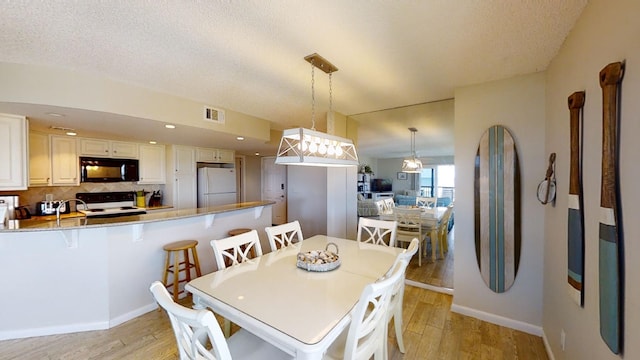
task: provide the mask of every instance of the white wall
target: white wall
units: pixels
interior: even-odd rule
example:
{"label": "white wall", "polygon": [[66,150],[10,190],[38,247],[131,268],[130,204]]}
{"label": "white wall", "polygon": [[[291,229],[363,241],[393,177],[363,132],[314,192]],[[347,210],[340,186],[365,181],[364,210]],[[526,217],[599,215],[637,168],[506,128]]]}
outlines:
{"label": "white wall", "polygon": [[[532,333],[541,333],[542,317],[542,294],[544,209],[535,196],[538,183],[544,178],[547,157],[544,148],[545,74],[538,73],[505,80],[457,89],[455,99],[455,118],[456,214],[456,235],[454,281],[455,290],[452,309]],[[479,139],[488,127],[499,124],[507,127],[514,137],[518,151],[521,179],[522,244],[520,265],[514,285],[505,293],[497,294],[491,291],[482,280],[476,261],[474,237],[474,161]]]}
{"label": "white wall", "polygon": [[[545,231],[544,312],[543,321],[544,331],[556,359],[620,359],[609,350],[599,334],[598,245],[599,238],[598,227],[599,221],[602,125],[602,94],[598,77],[600,70],[611,62],[626,60],[626,71],[622,83],[620,133],[620,174],[626,266],[624,359],[640,359],[640,287],[640,267],[634,257],[640,254],[640,222],[636,221],[640,210],[640,189],[637,185],[640,173],[636,158],[640,151],[640,103],[637,98],[640,93],[640,48],[639,44],[640,24],[636,19],[640,11],[640,2],[633,0],[610,1],[604,0],[591,0],[547,71],[546,150],[557,153],[557,167],[558,195],[556,207],[545,207]],[[569,177],[570,135],[567,99],[574,91],[586,90],[586,99],[584,108],[583,179],[585,219],[585,308],[578,307],[567,294],[567,200]],[[560,345],[560,334],[563,329],[566,333],[566,349],[562,351]]]}

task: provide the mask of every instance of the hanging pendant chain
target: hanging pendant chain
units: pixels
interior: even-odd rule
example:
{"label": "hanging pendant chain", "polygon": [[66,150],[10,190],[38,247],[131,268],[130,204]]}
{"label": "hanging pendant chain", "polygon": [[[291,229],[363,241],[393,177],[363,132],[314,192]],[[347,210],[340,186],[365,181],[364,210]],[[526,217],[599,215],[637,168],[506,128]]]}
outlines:
{"label": "hanging pendant chain", "polygon": [[329,73],[329,113],[333,112],[332,111],[332,73]]}
{"label": "hanging pendant chain", "polygon": [[314,85],[315,81],[314,74],[314,70],[315,66],[313,61],[311,61],[311,95],[312,99],[311,110],[311,119],[312,123],[311,130],[315,131],[315,100]]}

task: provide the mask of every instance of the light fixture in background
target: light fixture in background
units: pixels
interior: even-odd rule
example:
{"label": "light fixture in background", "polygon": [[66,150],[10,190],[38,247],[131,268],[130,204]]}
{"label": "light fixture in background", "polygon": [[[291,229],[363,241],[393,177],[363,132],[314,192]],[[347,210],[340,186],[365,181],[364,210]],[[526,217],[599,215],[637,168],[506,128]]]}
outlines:
{"label": "light fixture in background", "polygon": [[157,142],[152,140],[148,142],[150,143],[149,144],[155,145],[156,143],[157,145]]}
{"label": "light fixture in background", "polygon": [[411,157],[403,161],[402,172],[409,173],[421,173],[423,168],[422,161],[416,158],[415,145],[415,137],[417,129],[413,127],[408,128],[411,133]]}
{"label": "light fixture in background", "polygon": [[241,136],[237,136],[236,139],[236,140],[241,141],[245,140],[245,138]]}
{"label": "light fixture in background", "polygon": [[71,136],[76,136],[77,134],[76,130],[72,128],[63,127],[59,126],[53,126],[49,127],[53,130],[55,130],[64,131],[66,135]]}
{"label": "light fixture in background", "polygon": [[60,113],[50,112],[48,112],[45,114],[53,117],[65,117],[65,115]]}
{"label": "light fixture in background", "polygon": [[315,131],[315,113],[314,68],[318,68],[329,75],[329,113],[332,113],[332,73],[339,69],[316,53],[315,53],[303,58],[311,64],[311,85],[312,105],[311,118],[312,124],[311,129],[301,128],[285,129],[283,133],[275,163],[286,165],[296,165],[332,167],[358,166],[358,159],[356,148],[351,140],[337,136]]}
{"label": "light fixture in background", "polygon": [[176,127],[176,126],[171,124],[167,124],[166,123],[165,128],[170,129],[175,129]]}

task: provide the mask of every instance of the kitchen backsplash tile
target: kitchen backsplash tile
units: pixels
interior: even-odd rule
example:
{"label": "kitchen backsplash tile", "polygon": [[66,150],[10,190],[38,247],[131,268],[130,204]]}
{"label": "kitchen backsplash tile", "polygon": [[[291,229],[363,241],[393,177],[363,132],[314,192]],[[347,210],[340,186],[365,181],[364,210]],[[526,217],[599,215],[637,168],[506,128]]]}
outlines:
{"label": "kitchen backsplash tile", "polygon": [[[31,187],[23,191],[10,191],[0,192],[0,195],[19,195],[19,206],[27,206],[32,213],[35,214],[35,206],[38,201],[45,201],[45,194],[52,194],[54,200],[65,200],[74,199],[76,193],[85,192],[102,192],[125,191],[138,191],[143,190],[146,192],[151,192],[159,190],[164,194],[164,185],[139,185],[133,182],[117,182],[113,183],[83,183],[79,186],[72,186],[64,187],[60,186],[50,187]],[[149,193],[145,203],[148,203]],[[72,209],[74,209],[74,205],[72,202]]]}

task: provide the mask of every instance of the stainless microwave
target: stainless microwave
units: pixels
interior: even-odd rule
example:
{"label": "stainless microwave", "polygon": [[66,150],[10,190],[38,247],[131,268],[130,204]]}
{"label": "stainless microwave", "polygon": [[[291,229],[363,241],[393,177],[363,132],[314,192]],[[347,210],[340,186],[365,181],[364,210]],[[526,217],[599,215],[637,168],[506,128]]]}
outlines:
{"label": "stainless microwave", "polygon": [[131,159],[95,158],[85,157],[80,157],[81,182],[130,182],[139,180],[139,160]]}

